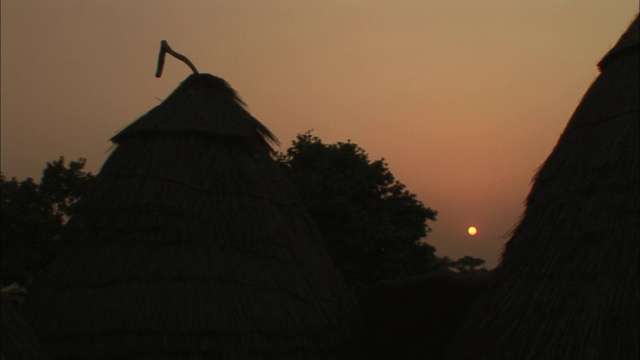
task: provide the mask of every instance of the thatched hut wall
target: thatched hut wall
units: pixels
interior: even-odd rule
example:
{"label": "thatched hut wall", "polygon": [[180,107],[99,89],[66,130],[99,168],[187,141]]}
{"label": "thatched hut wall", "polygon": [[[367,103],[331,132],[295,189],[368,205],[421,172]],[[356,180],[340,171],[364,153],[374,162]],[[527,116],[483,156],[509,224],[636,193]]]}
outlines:
{"label": "thatched hut wall", "polygon": [[0,298],[0,360],[42,360],[47,358],[40,345],[34,332],[24,318],[18,303],[10,294],[1,293]]}
{"label": "thatched hut wall", "polygon": [[640,355],[638,349],[640,309],[639,282],[639,246],[640,122],[638,17],[632,24],[615,47],[600,63],[601,73],[586,93],[552,152],[539,171],[527,200],[527,207],[523,218],[504,250],[502,262],[495,272],[495,281],[478,301],[470,317],[449,349],[448,359],[582,359],[637,359]]}
{"label": "thatched hut wall", "polygon": [[276,140],[267,129],[248,113],[234,91],[221,79],[204,74],[190,76],[162,103],[113,138],[118,145],[96,178],[92,189],[69,224],[71,234],[64,239],[66,246],[36,287],[27,303],[32,321],[45,347],[54,357],[109,358],[332,359],[360,357],[354,327],[358,318],[354,302],[328,257],[316,228],[281,168],[271,159],[269,143]]}

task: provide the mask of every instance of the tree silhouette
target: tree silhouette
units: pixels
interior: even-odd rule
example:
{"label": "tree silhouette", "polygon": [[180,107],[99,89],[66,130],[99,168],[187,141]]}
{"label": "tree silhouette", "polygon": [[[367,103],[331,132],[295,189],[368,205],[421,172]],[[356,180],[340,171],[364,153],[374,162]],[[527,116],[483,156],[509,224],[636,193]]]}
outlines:
{"label": "tree silhouette", "polygon": [[403,184],[396,180],[383,159],[370,161],[364,149],[349,141],[326,145],[317,137],[308,132],[298,135],[286,153],[277,155],[277,159],[287,170],[293,183],[327,243],[327,248],[336,265],[342,272],[348,284],[357,290],[383,280],[409,276],[434,270],[441,264],[435,255],[435,248],[423,241],[430,229],[426,221],[435,221],[437,212],[423,205]]}
{"label": "tree silhouette", "polygon": [[485,260],[479,258],[475,258],[470,256],[465,256],[455,261],[450,262],[448,266],[455,271],[460,272],[484,271],[488,271],[484,268]]}
{"label": "tree silhouette", "polygon": [[7,180],[4,174],[0,175],[2,200],[1,207],[1,236],[0,240],[2,249],[1,260],[1,285],[5,286],[15,282],[25,285],[43,269],[51,258],[55,247],[54,243],[64,230],[64,224],[73,214],[79,200],[89,187],[93,175],[83,171],[86,160],[82,158],[77,161],[72,161],[66,167],[64,156],[47,164],[39,185],[31,178],[19,181],[15,178]]}

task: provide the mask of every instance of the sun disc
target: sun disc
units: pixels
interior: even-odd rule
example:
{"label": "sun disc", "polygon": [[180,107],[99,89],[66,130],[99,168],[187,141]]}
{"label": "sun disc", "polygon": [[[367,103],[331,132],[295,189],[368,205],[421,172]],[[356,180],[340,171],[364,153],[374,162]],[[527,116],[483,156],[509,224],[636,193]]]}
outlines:
{"label": "sun disc", "polygon": [[477,234],[477,228],[473,226],[472,226],[468,228],[468,231],[469,235],[473,236]]}

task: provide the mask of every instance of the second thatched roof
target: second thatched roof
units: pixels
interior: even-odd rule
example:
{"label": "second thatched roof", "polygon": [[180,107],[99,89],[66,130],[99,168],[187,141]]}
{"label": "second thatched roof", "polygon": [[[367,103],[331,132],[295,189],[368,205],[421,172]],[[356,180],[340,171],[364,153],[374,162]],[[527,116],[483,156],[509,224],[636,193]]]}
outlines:
{"label": "second thatched roof", "polygon": [[361,354],[355,340],[354,326],[358,319],[354,301],[329,259],[317,230],[283,171],[270,157],[270,144],[276,140],[267,128],[250,115],[235,92],[224,80],[208,74],[195,74],[190,76],[163,102],[113,138],[118,145],[96,178],[92,189],[69,224],[70,234],[65,239],[65,248],[33,291],[27,302],[30,318],[45,348],[56,358],[133,358],[310,359],[358,358]]}
{"label": "second thatched roof", "polygon": [[468,321],[449,350],[447,359],[525,360],[564,359],[639,359],[639,302],[639,246],[640,122],[638,17],[634,21],[614,48],[600,62],[601,73],[584,96],[551,154],[540,169],[528,198],[524,217],[506,246],[501,263],[495,272],[494,282],[476,304]]}

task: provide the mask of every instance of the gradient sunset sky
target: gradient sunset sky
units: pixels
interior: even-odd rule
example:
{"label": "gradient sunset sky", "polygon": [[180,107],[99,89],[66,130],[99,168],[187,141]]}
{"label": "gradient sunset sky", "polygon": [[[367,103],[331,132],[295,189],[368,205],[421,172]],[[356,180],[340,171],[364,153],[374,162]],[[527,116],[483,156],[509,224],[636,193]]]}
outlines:
{"label": "gradient sunset sky", "polygon": [[[191,72],[187,66],[168,57],[162,78],[154,78],[160,40],[167,39],[173,49],[189,57],[201,73],[211,73],[227,80],[249,105],[249,111],[279,137],[284,152],[296,135],[310,129],[326,143],[350,140],[364,148],[373,160],[385,157],[393,174],[427,206],[440,212],[426,241],[438,248],[438,254],[456,259],[465,255],[484,258],[491,269],[498,263],[502,247],[519,218],[535,171],[548,156],[580,99],[598,73],[596,63],[612,47],[639,10],[637,0],[536,1],[456,0],[279,1],[59,0],[55,1],[3,0],[1,6],[1,170],[8,177],[39,179],[46,162],[64,155],[67,159],[88,158],[87,170],[97,173],[108,155],[111,136],[158,104]],[[473,224],[479,232],[472,238],[466,231]]]}

